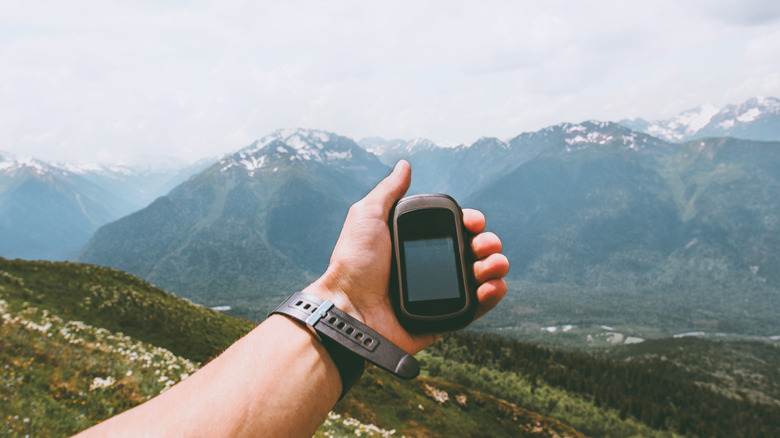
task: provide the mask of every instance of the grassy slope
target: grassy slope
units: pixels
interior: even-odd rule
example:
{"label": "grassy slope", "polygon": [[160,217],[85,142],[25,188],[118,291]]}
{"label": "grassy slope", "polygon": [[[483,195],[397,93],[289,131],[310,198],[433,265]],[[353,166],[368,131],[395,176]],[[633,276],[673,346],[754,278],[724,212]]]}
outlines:
{"label": "grassy slope", "polygon": [[67,320],[77,320],[115,332],[121,332],[138,340],[168,349],[176,354],[196,361],[203,362],[218,355],[222,350],[252,328],[253,324],[240,319],[229,317],[211,309],[193,305],[131,275],[112,269],[89,265],[49,262],[11,261],[0,259],[0,286],[9,300],[10,310],[19,310],[23,307],[41,307]]}
{"label": "grassy slope", "polygon": [[585,436],[569,426],[489,395],[438,379],[421,377],[409,382],[402,381],[388,374],[371,368],[353,390],[336,407],[334,411],[347,414],[365,423],[381,423],[409,437],[450,437],[457,436],[480,437],[527,437],[583,437]]}
{"label": "grassy slope", "polygon": [[[188,303],[130,275],[115,270],[87,265],[63,263],[0,260],[0,366],[3,370],[0,381],[0,434],[11,436],[64,436],[85,428],[154,396],[193,372],[203,362],[215,356],[254,325],[248,322]],[[388,435],[394,430],[409,436],[583,436],[569,427],[495,398],[444,381],[425,379],[403,382],[377,370],[369,370],[366,376],[338,406],[318,432],[318,436],[337,436],[358,431],[368,435]],[[446,402],[437,402],[444,391],[449,395]]]}

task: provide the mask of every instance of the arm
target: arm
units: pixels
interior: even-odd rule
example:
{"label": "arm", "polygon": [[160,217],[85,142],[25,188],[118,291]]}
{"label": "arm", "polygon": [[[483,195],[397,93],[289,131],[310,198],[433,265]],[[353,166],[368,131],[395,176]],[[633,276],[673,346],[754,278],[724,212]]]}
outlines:
{"label": "arm", "polygon": [[[197,436],[251,436],[260,433],[270,436],[311,436],[335,404],[341,392],[339,373],[329,355],[308,330],[283,316],[276,315],[269,318],[192,376],[152,400],[85,431],[84,436],[155,435]],[[325,274],[303,291],[332,301],[336,306],[369,326],[409,353],[416,353],[434,342],[435,335],[413,336],[402,329],[395,318],[387,293],[391,252],[387,218],[393,203],[404,195],[411,181],[411,170],[407,162],[400,162],[392,173],[364,198],[351,208]],[[480,316],[496,305],[505,294],[507,287],[503,279],[509,268],[508,260],[501,254],[501,241],[491,233],[483,233],[486,221],[480,212],[464,209],[464,224],[473,233],[481,233],[473,238],[472,247],[479,260],[474,264]]]}

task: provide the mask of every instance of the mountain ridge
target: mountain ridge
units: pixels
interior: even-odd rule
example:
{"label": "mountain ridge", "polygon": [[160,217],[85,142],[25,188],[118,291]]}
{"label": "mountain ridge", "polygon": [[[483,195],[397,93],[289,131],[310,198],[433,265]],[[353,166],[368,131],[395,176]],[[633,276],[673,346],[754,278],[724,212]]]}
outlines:
{"label": "mountain ridge", "polygon": [[[256,319],[270,310],[266,302],[259,303],[258,296],[276,300],[307,284],[324,271],[350,205],[365,194],[380,176],[389,173],[388,168],[350,139],[321,131],[294,130],[276,132],[222,159],[140,211],[100,228],[78,256],[77,260],[110,265],[141,276],[176,293],[209,305],[231,305],[243,317]],[[134,236],[116,241],[116,235]]]}
{"label": "mountain ridge", "polygon": [[[506,313],[486,317],[479,327],[495,330],[508,325],[601,324],[616,325],[633,320],[638,326],[628,335],[641,338],[706,329],[710,331],[762,335],[780,330],[767,305],[776,295],[778,252],[778,210],[773,199],[780,196],[780,143],[720,138],[695,140],[682,144],[667,142],[615,123],[591,121],[578,124],[560,124],[504,141],[487,137],[467,148],[424,148],[407,157],[413,168],[411,193],[437,191],[451,194],[465,207],[480,208],[487,216],[489,229],[501,236],[512,267]],[[347,209],[391,170],[348,138],[327,134],[335,143],[325,148],[321,131],[294,130],[256,142],[197,175],[148,208],[99,230],[77,260],[109,265],[137,274],[178,294],[208,305],[229,305],[237,315],[258,320],[278,299],[324,272]],[[742,290],[744,302],[736,303],[733,290]],[[755,324],[740,316],[748,311]],[[531,305],[522,304],[520,289]],[[330,148],[336,164],[324,153]],[[622,312],[604,311],[616,305]],[[664,315],[670,305],[674,316]]]}
{"label": "mountain ridge", "polygon": [[719,107],[711,104],[705,104],[664,120],[648,121],[641,118],[620,120],[619,124],[673,142],[683,142],[699,138],[728,136],[746,139],[765,141],[775,141],[780,140],[780,99],[772,97],[759,97],[750,98],[742,104]]}
{"label": "mountain ridge", "polygon": [[202,162],[186,166],[182,163],[169,163],[163,166],[145,165],[138,168],[119,165],[49,163],[35,158],[0,152],[0,236],[0,256],[34,259],[67,260],[75,256],[99,226],[120,218],[146,205],[156,197],[165,193],[192,173],[201,170]]}

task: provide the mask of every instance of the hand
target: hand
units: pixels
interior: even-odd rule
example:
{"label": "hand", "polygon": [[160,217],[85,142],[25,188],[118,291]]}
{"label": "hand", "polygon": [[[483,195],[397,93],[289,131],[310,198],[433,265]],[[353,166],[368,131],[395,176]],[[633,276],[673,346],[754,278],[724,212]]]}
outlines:
{"label": "hand", "polygon": [[[400,161],[391,174],[382,181],[365,197],[350,208],[340,236],[334,250],[326,273],[304,291],[331,301],[339,308],[363,322],[412,355],[433,343],[438,336],[433,334],[411,335],[402,328],[396,319],[388,294],[388,287],[391,259],[391,240],[387,222],[390,210],[395,202],[404,196],[411,182],[411,168],[407,162]],[[508,288],[503,278],[509,271],[509,261],[500,252],[502,248],[499,238],[494,233],[484,232],[485,217],[477,210],[463,209],[463,221],[467,229],[476,236],[471,241],[472,249],[478,260],[473,267],[478,286],[477,293],[479,304],[476,318],[482,316],[502,299]]]}

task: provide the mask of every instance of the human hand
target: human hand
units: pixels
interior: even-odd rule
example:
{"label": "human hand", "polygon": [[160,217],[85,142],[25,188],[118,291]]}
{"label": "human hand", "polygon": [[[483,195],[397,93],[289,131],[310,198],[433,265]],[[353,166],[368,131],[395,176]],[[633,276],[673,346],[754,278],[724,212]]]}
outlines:
{"label": "human hand", "polygon": [[[405,194],[411,182],[411,168],[407,162],[400,161],[391,174],[382,181],[365,197],[351,207],[334,250],[326,273],[304,291],[333,302],[337,307],[363,322],[412,355],[433,343],[438,336],[432,334],[412,335],[405,331],[396,319],[388,294],[388,286],[391,264],[391,242],[387,220],[393,204]],[[480,211],[463,208],[463,224],[474,236],[471,242],[472,249],[477,259],[473,266],[475,278],[478,284],[477,293],[479,304],[476,317],[480,317],[495,306],[505,295],[507,286],[503,278],[509,271],[509,262],[503,254],[500,240],[494,233],[484,232],[485,218]]]}

